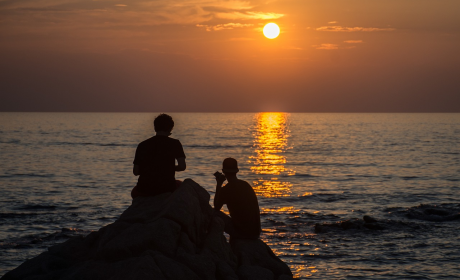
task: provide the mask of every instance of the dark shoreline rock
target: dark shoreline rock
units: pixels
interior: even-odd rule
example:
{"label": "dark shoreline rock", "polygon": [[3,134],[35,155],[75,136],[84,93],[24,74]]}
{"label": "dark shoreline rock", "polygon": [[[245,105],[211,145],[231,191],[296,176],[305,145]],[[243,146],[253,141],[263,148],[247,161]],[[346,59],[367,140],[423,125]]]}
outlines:
{"label": "dark shoreline rock", "polygon": [[25,262],[15,269],[5,274],[2,278],[6,280],[15,279],[35,280],[54,279],[72,280],[83,279],[113,279],[163,279],[167,280],[188,279],[222,280],[241,279],[261,280],[292,279],[292,274],[288,266],[278,258],[262,240],[233,240],[229,244],[223,233],[224,222],[215,215],[209,203],[210,197],[207,191],[192,180],[187,179],[176,192],[163,194],[155,197],[137,197],[127,210],[123,212],[118,220],[84,237],[79,236],[49,248],[47,252]]}

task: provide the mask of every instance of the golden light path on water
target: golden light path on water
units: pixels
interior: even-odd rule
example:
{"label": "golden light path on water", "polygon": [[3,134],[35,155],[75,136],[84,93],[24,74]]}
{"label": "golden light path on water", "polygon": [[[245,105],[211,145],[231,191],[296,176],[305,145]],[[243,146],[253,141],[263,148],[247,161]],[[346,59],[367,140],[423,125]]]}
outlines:
{"label": "golden light path on water", "polygon": [[[251,166],[251,171],[260,177],[252,183],[258,196],[269,197],[277,197],[290,196],[292,185],[288,180],[282,180],[287,176],[294,175],[295,171],[285,166],[288,160],[286,156],[286,151],[292,148],[289,144],[288,140],[290,136],[289,123],[289,114],[285,113],[260,113],[255,116],[255,128],[253,134],[254,140],[254,154],[248,159]],[[312,246],[307,242],[297,244],[286,241],[273,243],[273,239],[264,239],[265,242],[271,246],[273,251],[277,254],[284,254],[273,247],[274,246],[281,247],[291,252],[291,256],[297,256],[299,250],[299,246]],[[291,269],[295,277],[309,277],[318,272],[317,267],[306,264],[293,264]],[[301,210],[293,206],[275,207],[261,208],[261,213],[270,213],[296,215],[300,215]],[[272,235],[283,236],[287,232],[278,232],[278,230],[273,228],[264,228],[265,235]]]}
{"label": "golden light path on water", "polygon": [[255,116],[256,124],[256,128],[254,131],[254,141],[255,155],[251,156],[249,160],[251,164],[251,171],[258,175],[262,175],[258,180],[253,182],[254,188],[257,194],[266,197],[277,197],[289,195],[292,184],[279,178],[282,176],[292,175],[296,172],[285,167],[287,160],[285,154],[286,150],[290,148],[288,144],[288,139],[290,135],[289,126],[289,114],[283,113],[271,113],[260,113]]}

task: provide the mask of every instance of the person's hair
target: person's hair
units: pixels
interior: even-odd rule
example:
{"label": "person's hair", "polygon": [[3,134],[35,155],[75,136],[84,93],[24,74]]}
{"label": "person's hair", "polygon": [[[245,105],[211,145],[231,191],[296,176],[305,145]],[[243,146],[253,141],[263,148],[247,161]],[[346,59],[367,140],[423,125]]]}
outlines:
{"label": "person's hair", "polygon": [[170,116],[166,114],[161,114],[157,116],[154,121],[154,128],[156,132],[161,131],[171,132],[174,126],[174,122],[171,116]]}
{"label": "person's hair", "polygon": [[227,158],[223,160],[222,171],[230,176],[234,175],[238,172],[239,172],[237,160],[233,158]]}

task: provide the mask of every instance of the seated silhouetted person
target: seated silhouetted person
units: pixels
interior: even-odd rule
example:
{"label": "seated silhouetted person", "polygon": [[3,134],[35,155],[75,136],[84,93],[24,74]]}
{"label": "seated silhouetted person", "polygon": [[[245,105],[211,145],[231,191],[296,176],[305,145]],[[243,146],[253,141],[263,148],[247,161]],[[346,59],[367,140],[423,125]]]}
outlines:
{"label": "seated silhouetted person", "polygon": [[[236,175],[239,170],[236,159],[230,158],[226,158],[223,162],[223,170],[224,175],[216,175],[216,192],[214,200],[214,208],[217,212],[217,215],[223,219],[225,223],[225,231],[229,234],[231,239],[255,239],[259,238],[261,231],[260,215],[258,201],[255,193],[252,187],[245,181],[238,179]],[[224,203],[227,205],[231,218],[220,211]],[[228,180],[228,183],[222,187],[224,180]]]}
{"label": "seated silhouetted person", "polygon": [[[154,127],[156,135],[140,143],[137,148],[134,161],[133,173],[137,176],[139,175],[138,182],[131,193],[132,198],[139,196],[153,196],[167,192],[173,192],[176,188],[180,186],[181,181],[175,180],[175,171],[183,171],[186,169],[185,156],[182,145],[179,140],[175,139],[169,137],[174,126],[174,122],[171,116],[165,114],[161,114],[154,119]],[[176,159],[178,164],[176,166]]]}

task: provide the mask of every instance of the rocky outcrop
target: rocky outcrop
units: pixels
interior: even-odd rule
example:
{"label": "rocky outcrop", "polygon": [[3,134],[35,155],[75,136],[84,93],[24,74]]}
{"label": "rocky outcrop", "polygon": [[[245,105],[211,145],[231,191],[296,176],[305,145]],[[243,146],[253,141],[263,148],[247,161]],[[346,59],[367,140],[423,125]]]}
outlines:
{"label": "rocky outcrop", "polygon": [[176,192],[163,194],[155,197],[139,197],[133,200],[132,205],[122,214],[118,220],[85,237],[77,237],[52,247],[38,256],[25,262],[17,268],[7,273],[2,279],[21,279],[34,280],[55,279],[74,280],[81,279],[94,280],[109,279],[113,280],[156,279],[174,280],[183,279],[227,280],[236,279],[274,279],[292,279],[292,274],[287,265],[277,258],[266,244],[260,240],[233,240],[229,244],[223,233],[224,225],[223,221],[215,215],[209,203],[210,197],[207,191],[188,178]]}

